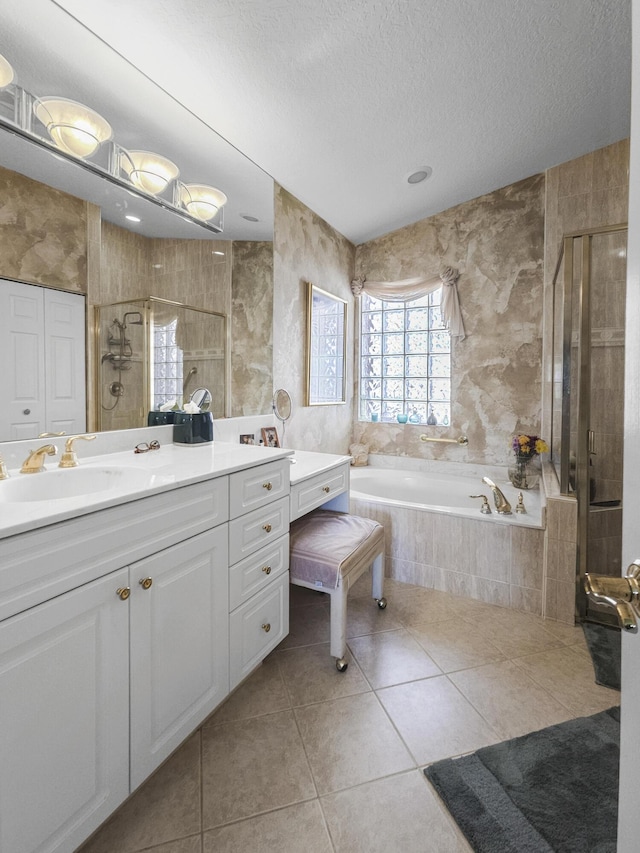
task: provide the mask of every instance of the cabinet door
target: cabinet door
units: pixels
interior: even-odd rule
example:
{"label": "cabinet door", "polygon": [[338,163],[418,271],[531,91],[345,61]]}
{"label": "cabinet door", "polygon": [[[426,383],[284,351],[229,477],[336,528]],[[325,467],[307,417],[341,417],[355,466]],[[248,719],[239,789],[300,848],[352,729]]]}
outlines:
{"label": "cabinet door", "polygon": [[229,690],[228,659],[228,583],[227,528],[224,524],[130,566],[131,604],[131,785],[134,790],[227,695]]}
{"label": "cabinet door", "polygon": [[15,853],[71,853],[128,796],[129,786],[128,681],[128,606],[116,593],[117,588],[127,586],[127,570],[120,570],[0,623],[0,850]]}

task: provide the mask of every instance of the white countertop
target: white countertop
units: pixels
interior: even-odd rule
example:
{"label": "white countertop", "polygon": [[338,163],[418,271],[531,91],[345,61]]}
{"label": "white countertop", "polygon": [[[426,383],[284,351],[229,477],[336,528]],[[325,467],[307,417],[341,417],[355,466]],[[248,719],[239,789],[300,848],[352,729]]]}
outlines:
{"label": "white countertop", "polygon": [[[315,475],[350,462],[349,456],[214,441],[209,445],[181,446],[170,443],[162,444],[159,449],[137,454],[131,449],[90,456],[82,455],[88,448],[79,442],[77,446],[79,461],[78,467],[67,471],[58,468],[59,457],[45,465],[45,470],[37,474],[21,474],[18,468],[8,470],[11,479],[30,477],[35,485],[47,482],[36,478],[46,478],[50,472],[56,471],[58,476],[74,476],[74,472],[81,470],[122,468],[136,475],[128,485],[115,486],[106,490],[91,492],[78,496],[32,501],[0,501],[0,539],[11,536],[174,489],[230,474],[253,466],[288,457],[293,460],[289,470],[292,485]],[[3,488],[9,481],[0,481],[0,497]]]}
{"label": "white countertop", "polygon": [[[61,471],[61,475],[73,476],[74,471],[120,467],[148,475],[141,488],[139,475],[134,484],[72,497],[38,501],[0,501],[0,538],[4,538],[107,508],[163,492],[215,478],[292,455],[293,450],[217,442],[200,446],[183,446],[166,443],[157,450],[137,454],[130,450],[91,456],[79,456],[79,467],[66,471],[58,468],[58,458],[45,466],[45,471],[35,474],[20,474],[19,469],[8,470],[11,478],[45,478],[50,471]],[[81,452],[86,449],[78,442],[77,449]],[[0,490],[8,481],[0,481]]]}

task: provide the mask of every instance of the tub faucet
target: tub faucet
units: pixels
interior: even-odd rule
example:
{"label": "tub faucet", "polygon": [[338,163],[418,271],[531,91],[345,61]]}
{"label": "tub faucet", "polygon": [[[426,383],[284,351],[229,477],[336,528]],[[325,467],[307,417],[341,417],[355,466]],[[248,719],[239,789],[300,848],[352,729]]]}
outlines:
{"label": "tub faucet", "polygon": [[490,487],[493,493],[497,514],[511,514],[511,506],[510,504],[500,489],[492,480],[487,477],[483,477],[482,481]]}

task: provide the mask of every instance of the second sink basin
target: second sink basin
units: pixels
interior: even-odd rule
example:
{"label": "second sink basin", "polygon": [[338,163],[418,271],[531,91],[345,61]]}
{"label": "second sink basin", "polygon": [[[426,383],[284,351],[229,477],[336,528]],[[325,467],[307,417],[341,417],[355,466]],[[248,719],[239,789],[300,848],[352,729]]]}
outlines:
{"label": "second sink basin", "polygon": [[9,479],[0,483],[0,503],[47,501],[80,497],[91,494],[115,490],[122,491],[135,491],[150,487],[153,483],[155,475],[149,472],[130,467],[80,467],[66,470],[62,469],[47,470],[36,474],[17,474]]}

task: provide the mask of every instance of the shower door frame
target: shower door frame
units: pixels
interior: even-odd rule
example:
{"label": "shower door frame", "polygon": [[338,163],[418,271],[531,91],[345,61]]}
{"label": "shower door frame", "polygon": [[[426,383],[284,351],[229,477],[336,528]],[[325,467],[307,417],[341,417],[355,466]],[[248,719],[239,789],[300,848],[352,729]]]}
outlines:
{"label": "shower door frame", "polygon": [[[590,428],[591,412],[591,265],[593,236],[607,234],[628,232],[627,222],[564,234],[553,279],[553,306],[555,302],[556,286],[563,261],[562,361],[562,398],[561,417],[560,490],[562,494],[575,496],[577,503],[576,572],[575,614],[577,622],[585,621],[587,614],[587,600],[584,591],[584,578],[587,571],[590,502],[589,461],[594,448],[594,434]],[[579,349],[576,405],[577,409],[576,440],[575,491],[570,489],[571,388],[572,308],[576,289],[578,301],[577,328],[579,332]],[[574,259],[578,253],[580,260],[580,282],[574,282]],[[553,312],[553,339],[555,351],[555,332],[556,316]]]}

